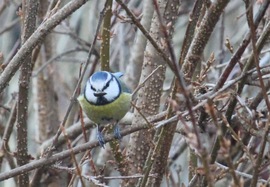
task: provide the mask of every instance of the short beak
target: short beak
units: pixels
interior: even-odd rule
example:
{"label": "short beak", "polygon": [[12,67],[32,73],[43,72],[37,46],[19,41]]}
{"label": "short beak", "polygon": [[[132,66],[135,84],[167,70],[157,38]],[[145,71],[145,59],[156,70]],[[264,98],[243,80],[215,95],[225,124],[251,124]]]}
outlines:
{"label": "short beak", "polygon": [[94,96],[97,97],[101,97],[107,94],[105,92],[97,91],[99,92],[94,92]]}

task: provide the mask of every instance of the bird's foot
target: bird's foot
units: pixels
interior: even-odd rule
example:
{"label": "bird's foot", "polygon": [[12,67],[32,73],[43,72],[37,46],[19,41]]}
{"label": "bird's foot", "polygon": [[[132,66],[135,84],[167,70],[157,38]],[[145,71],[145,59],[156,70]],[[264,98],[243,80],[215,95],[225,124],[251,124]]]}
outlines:
{"label": "bird's foot", "polygon": [[100,147],[105,148],[104,144],[105,145],[104,135],[103,137],[102,131],[101,133],[99,130],[99,128],[97,131],[97,137]]}
{"label": "bird's foot", "polygon": [[122,137],[120,133],[120,129],[117,123],[114,128],[114,137],[119,140],[121,140]]}

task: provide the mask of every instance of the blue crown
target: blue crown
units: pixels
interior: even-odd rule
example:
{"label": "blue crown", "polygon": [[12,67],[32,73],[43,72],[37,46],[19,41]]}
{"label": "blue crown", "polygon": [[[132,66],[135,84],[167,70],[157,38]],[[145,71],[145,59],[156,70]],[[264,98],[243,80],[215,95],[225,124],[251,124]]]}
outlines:
{"label": "blue crown", "polygon": [[102,71],[94,73],[91,77],[91,81],[95,82],[98,81],[106,81],[108,77],[109,74],[107,72]]}

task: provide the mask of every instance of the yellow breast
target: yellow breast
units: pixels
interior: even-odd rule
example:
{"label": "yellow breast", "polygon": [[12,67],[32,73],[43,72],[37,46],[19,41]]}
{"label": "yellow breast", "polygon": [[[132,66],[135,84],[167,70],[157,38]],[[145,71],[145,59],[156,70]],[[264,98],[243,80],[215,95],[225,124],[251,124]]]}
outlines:
{"label": "yellow breast", "polygon": [[94,105],[88,102],[83,95],[80,95],[77,99],[79,102],[83,110],[89,119],[98,124],[105,124],[113,121],[117,121],[121,120],[128,111],[130,109],[131,95],[131,94],[123,92],[117,99],[111,103],[104,105]]}

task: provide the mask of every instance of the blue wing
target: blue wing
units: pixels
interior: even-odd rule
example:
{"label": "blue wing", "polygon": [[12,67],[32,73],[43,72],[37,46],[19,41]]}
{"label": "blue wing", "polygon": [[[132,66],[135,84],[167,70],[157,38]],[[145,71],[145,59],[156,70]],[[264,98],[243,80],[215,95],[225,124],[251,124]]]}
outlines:
{"label": "blue wing", "polygon": [[120,82],[121,86],[123,92],[131,93],[131,92],[127,86],[126,86],[124,82],[119,79],[124,75],[122,72],[115,72],[117,73],[112,73],[118,80]]}
{"label": "blue wing", "polygon": [[123,73],[121,72],[115,72],[117,73],[112,73],[115,77],[119,78],[123,76]]}

